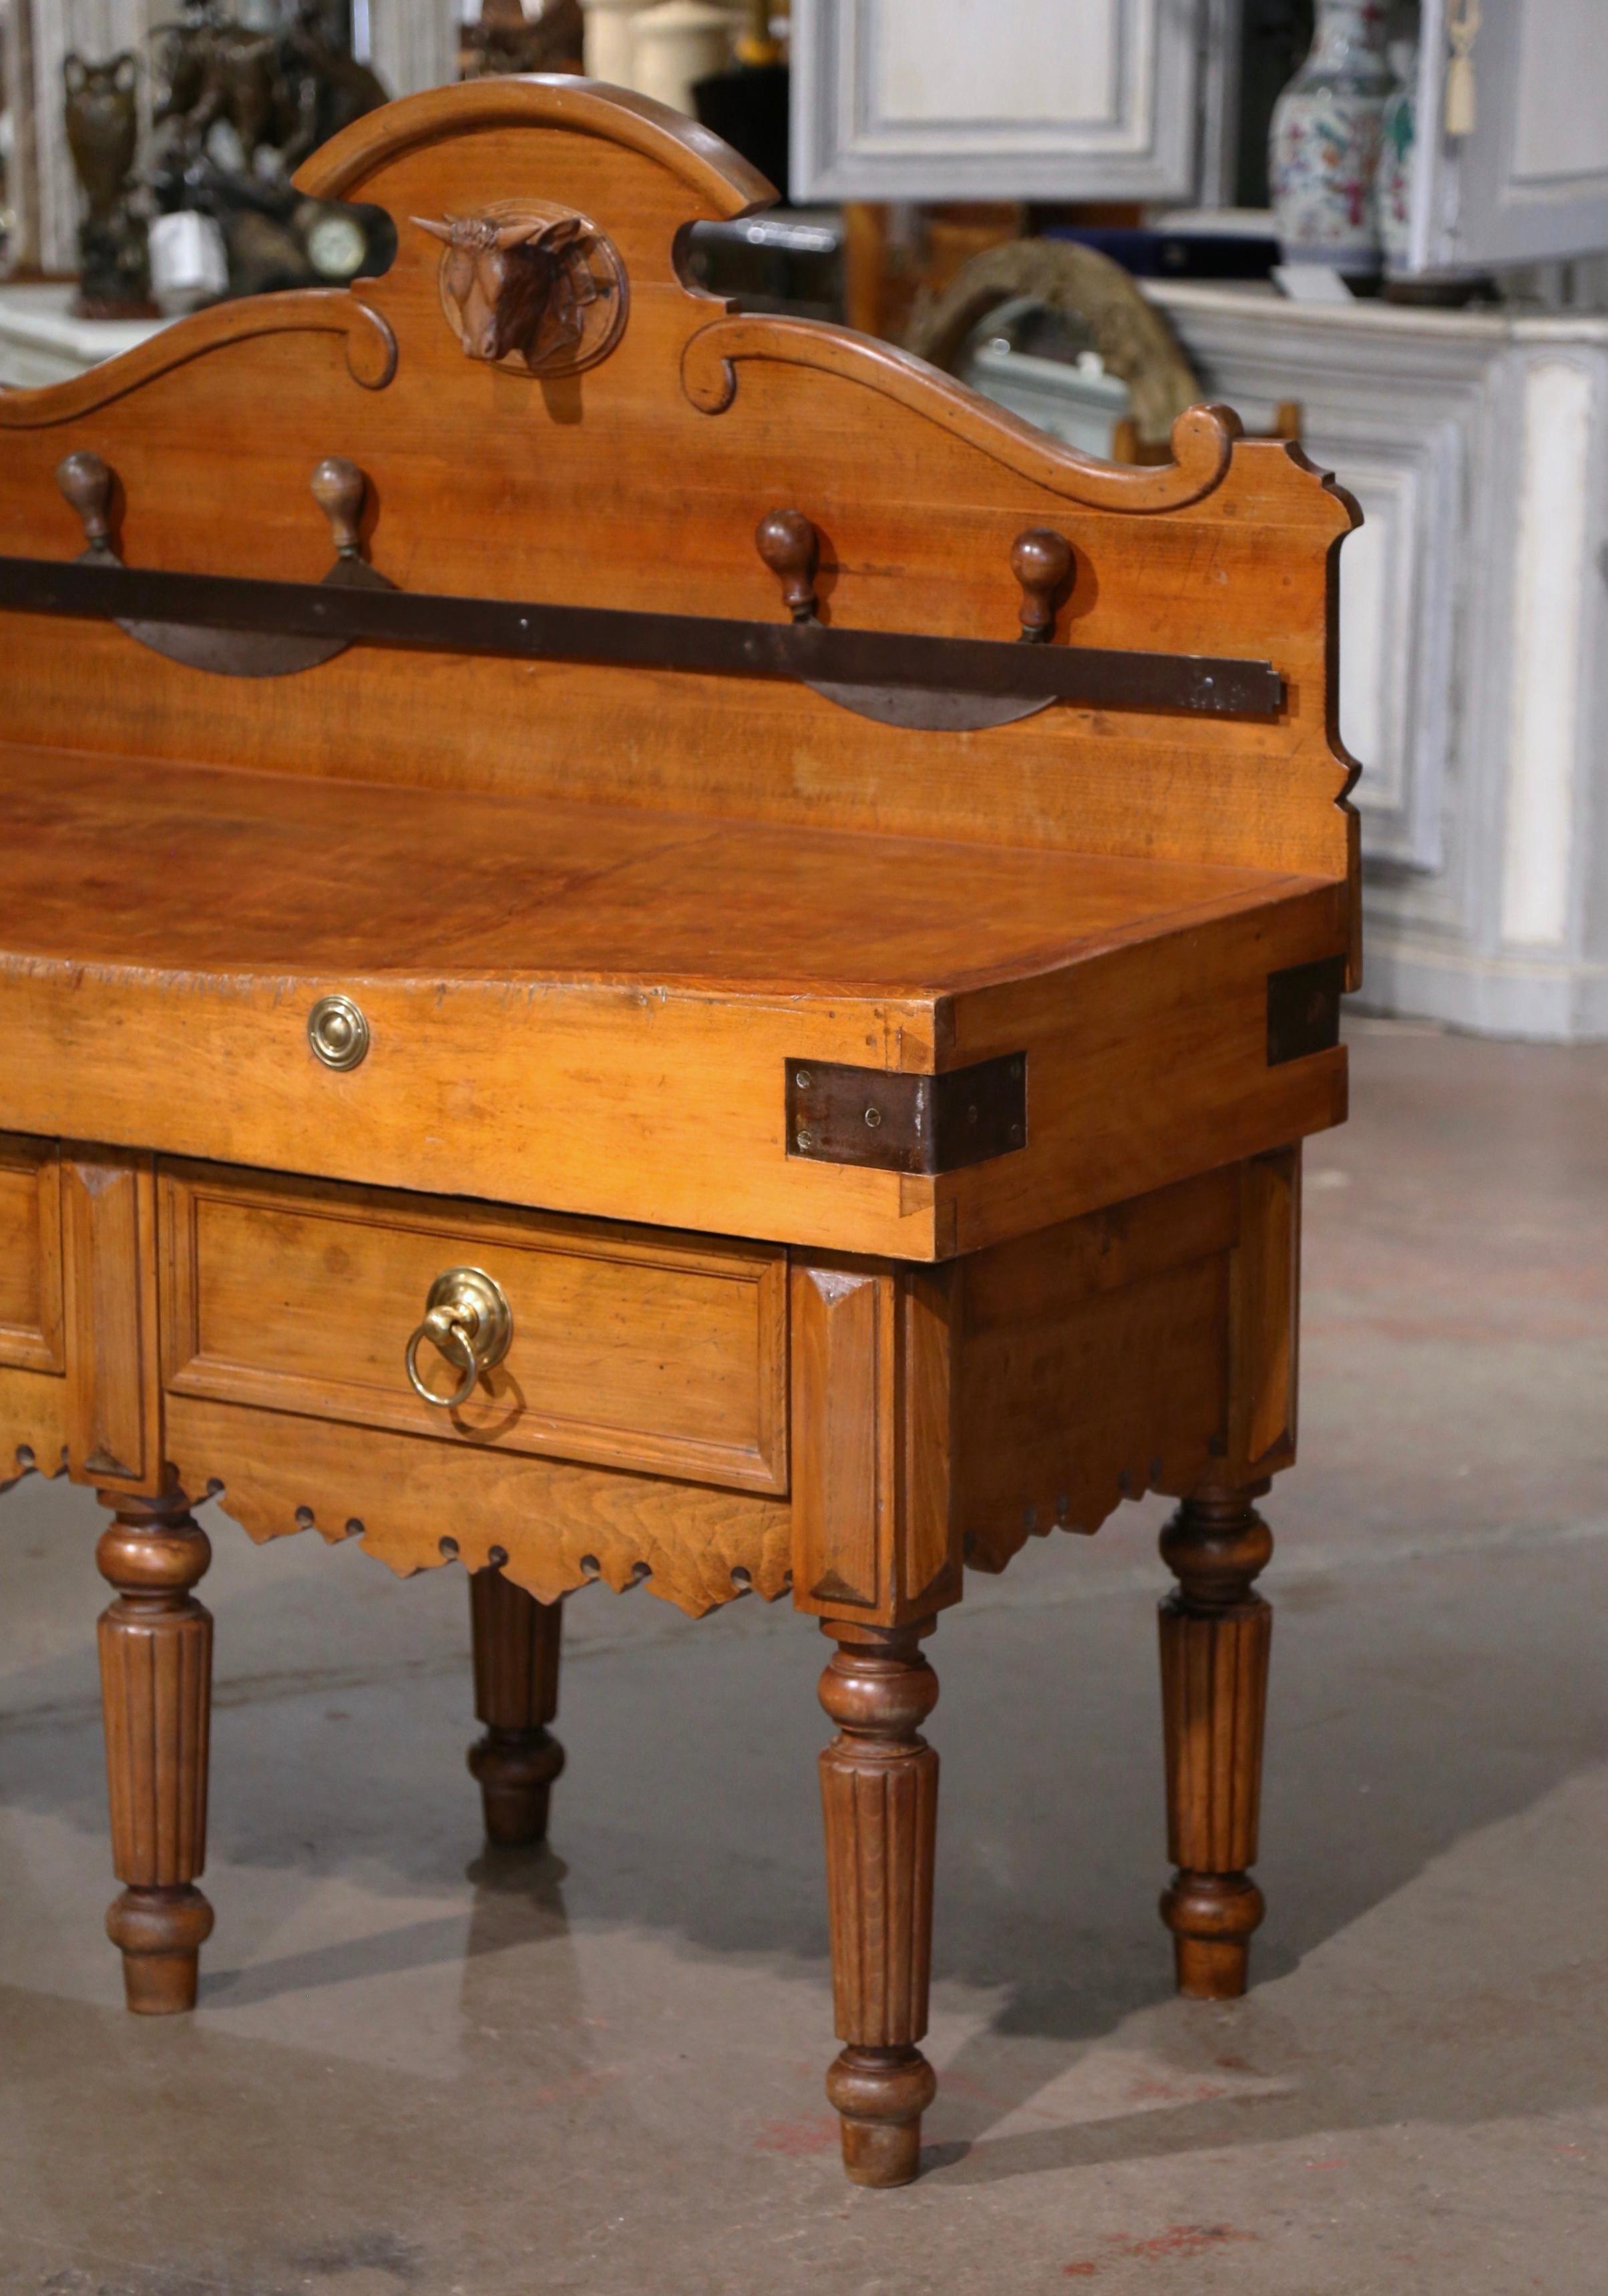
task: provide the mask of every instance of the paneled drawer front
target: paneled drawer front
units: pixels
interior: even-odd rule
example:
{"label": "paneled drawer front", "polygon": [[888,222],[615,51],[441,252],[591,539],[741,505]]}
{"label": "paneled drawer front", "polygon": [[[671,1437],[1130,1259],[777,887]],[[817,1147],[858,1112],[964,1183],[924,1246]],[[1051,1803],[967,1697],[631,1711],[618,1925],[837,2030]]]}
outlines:
{"label": "paneled drawer front", "polygon": [[[525,1453],[537,1453],[777,1493],[786,1488],[785,1255],[780,1249],[185,1163],[163,1162],[161,1200],[164,1384],[171,1391]],[[465,1264],[486,1271],[503,1289],[513,1315],[509,1352],[461,1409],[450,1412],[416,1398],[404,1371],[404,1350],[438,1275]],[[425,1361],[447,1385],[453,1374],[424,1349]]]}
{"label": "paneled drawer front", "polygon": [[0,1135],[0,1367],[60,1374],[64,1372],[59,1167],[56,1144],[16,1135]]}

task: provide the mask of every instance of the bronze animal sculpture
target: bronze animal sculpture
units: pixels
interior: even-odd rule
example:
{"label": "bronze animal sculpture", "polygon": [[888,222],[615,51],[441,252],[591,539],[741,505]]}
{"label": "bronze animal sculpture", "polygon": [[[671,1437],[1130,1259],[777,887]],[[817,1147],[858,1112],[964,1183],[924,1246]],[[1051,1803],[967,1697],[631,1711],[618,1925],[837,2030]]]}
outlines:
{"label": "bronze animal sculpture", "polygon": [[144,222],[130,209],[130,179],[138,148],[137,56],[126,51],[105,62],[92,62],[70,52],[62,62],[67,140],[88,211],[78,234],[80,284],[78,306],[80,316],[103,317],[143,315],[150,310],[148,259]]}
{"label": "bronze animal sculpture", "polygon": [[[532,373],[566,373],[591,361],[582,356],[588,309],[619,290],[611,283],[599,283],[587,257],[592,235],[585,218],[573,213],[554,217],[532,216],[503,219],[485,215],[435,219],[414,217],[413,222],[447,248],[441,269],[442,300],[467,357],[495,364],[517,356]],[[611,324],[595,357],[611,341],[616,329]]]}
{"label": "bronze animal sculpture", "polygon": [[250,31],[234,21],[213,0],[193,0],[185,20],[156,28],[162,43],[165,91],[154,114],[158,124],[176,122],[172,140],[183,160],[191,161],[203,152],[212,128],[221,120],[234,131],[248,167],[264,148],[280,153],[283,172],[289,173],[316,147],[388,98],[376,75],[330,39],[320,0],[302,0],[283,36]]}
{"label": "bronze animal sculpture", "polygon": [[66,134],[75,169],[86,194],[90,219],[100,222],[110,218],[125,191],[137,153],[139,126],[136,101],[138,59],[127,50],[105,62],[93,62],[72,52],[63,61]]}
{"label": "bronze animal sculpture", "polygon": [[[168,129],[152,176],[160,206],[211,215],[225,234],[231,294],[250,294],[345,278],[369,256],[370,225],[353,215],[340,229],[339,207],[299,199],[290,178],[310,151],[387,99],[378,78],[331,42],[319,0],[302,0],[283,34],[250,32],[233,20],[218,0],[186,0],[185,20],[158,27],[165,86],[155,119]],[[226,130],[234,150],[221,148],[218,129]]]}
{"label": "bronze animal sculpture", "polygon": [[155,108],[154,121],[160,127],[173,123],[170,142],[185,160],[200,156],[213,128],[221,120],[233,130],[248,165],[258,149],[276,144],[279,105],[276,44],[272,36],[246,30],[211,5],[192,6],[184,21],[158,26],[152,36],[160,43],[163,92]]}
{"label": "bronze animal sculpture", "polygon": [[331,40],[322,0],[300,0],[293,21],[280,45],[277,58],[276,102],[283,131],[280,144],[287,173],[309,153],[358,119],[388,101],[388,92],[375,73]]}
{"label": "bronze animal sculpture", "polygon": [[578,0],[550,0],[538,18],[527,19],[521,0],[484,0],[479,20],[464,28],[460,53],[460,78],[470,79],[513,73],[583,71],[584,17]]}

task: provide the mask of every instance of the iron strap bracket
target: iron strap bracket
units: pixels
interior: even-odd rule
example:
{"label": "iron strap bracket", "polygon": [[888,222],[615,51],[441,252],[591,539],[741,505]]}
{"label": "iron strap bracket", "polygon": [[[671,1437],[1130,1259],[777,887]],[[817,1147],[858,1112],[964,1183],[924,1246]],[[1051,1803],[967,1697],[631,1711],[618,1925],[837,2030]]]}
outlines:
{"label": "iron strap bracket", "polygon": [[1027,1141],[1027,1054],[1021,1052],[937,1075],[920,1075],[799,1058],[785,1062],[787,1145],[790,1157],[934,1177],[1021,1149]]}
{"label": "iron strap bracket", "polygon": [[1267,980],[1267,1061],[1269,1068],[1336,1047],[1340,1040],[1340,1003],[1345,986],[1346,959],[1341,955],[1273,972]]}
{"label": "iron strap bracket", "polygon": [[130,623],[316,639],[338,646],[357,643],[478,654],[571,660],[791,678],[815,685],[952,692],[1099,708],[1175,710],[1211,716],[1273,715],[1283,706],[1284,680],[1268,661],[904,633],[485,598],[134,569],[118,563],[0,556],[0,609]]}

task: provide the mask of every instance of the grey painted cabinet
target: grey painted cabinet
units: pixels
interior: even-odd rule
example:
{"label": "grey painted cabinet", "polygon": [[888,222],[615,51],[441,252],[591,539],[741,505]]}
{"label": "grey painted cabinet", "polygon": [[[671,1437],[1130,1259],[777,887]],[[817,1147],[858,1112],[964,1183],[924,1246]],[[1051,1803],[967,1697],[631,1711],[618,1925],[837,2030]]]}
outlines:
{"label": "grey painted cabinet", "polygon": [[[1022,197],[1219,202],[1227,197],[1240,21],[1239,0],[792,0],[795,197],[894,199]],[[1470,55],[1475,102],[1472,134],[1444,133],[1449,52],[1446,0],[1422,0],[1418,119],[1412,194],[1411,266],[1418,270],[1519,262],[1608,248],[1608,0],[1485,0]]]}
{"label": "grey painted cabinet", "polygon": [[1227,132],[1224,66],[1237,19],[1237,0],[793,0],[793,196],[800,198],[945,199],[1006,196],[1177,201],[1218,186]]}
{"label": "grey painted cabinet", "polygon": [[1608,249],[1608,8],[1603,0],[1484,0],[1470,55],[1476,124],[1465,138],[1443,134],[1448,52],[1446,0],[1423,0],[1417,116],[1432,129],[1416,138],[1410,257],[1415,269],[1509,264]]}

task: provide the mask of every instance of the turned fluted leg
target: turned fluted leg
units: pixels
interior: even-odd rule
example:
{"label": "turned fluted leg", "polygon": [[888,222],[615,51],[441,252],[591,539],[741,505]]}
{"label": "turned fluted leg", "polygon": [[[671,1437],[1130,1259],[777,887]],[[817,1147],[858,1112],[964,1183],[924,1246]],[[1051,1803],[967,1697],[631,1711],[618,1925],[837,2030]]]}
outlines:
{"label": "turned fluted leg", "polygon": [[127,2007],[144,2014],[192,2009],[196,1997],[199,1948],[213,1929],[213,1909],[193,1882],[204,1867],[212,1632],[211,1616],[190,1593],[211,1561],[208,1538],[190,1516],[182,1496],[152,1501],[102,1493],[117,1519],[100,1538],[96,1563],[117,1595],[100,1620],[99,1640],[114,1868],[125,1887],[106,1915],[108,1934],[122,1952]]}
{"label": "turned fluted leg", "polygon": [[918,1733],[939,1698],[938,1679],[917,1647],[921,1625],[883,1630],[824,1620],[823,1627],[841,1645],[823,1673],[819,1698],[840,1733],[820,1759],[825,1833],[836,2033],[845,2046],[827,2074],[827,2096],[841,2116],[844,2165],[854,2182],[893,2186],[911,2180],[918,2169],[922,2115],[936,2091],[935,2075],[917,2046],[927,2028],[939,1757]]}
{"label": "turned fluted leg", "polygon": [[1161,1533],[1161,1551],[1180,1586],[1161,1606],[1160,1632],[1168,1792],[1169,1855],[1177,1869],[1160,1904],[1162,1918],[1174,1935],[1178,1988],[1185,1996],[1221,2000],[1245,1990],[1250,1938],[1265,1915],[1263,1895],[1246,1870],[1255,1863],[1272,1611],[1252,1585],[1272,1554],[1272,1537],[1251,1502],[1259,1492],[1201,1496],[1185,1501]]}
{"label": "turned fluted leg", "polygon": [[564,1750],[546,1728],[556,1714],[562,1605],[542,1603],[505,1577],[499,1567],[474,1572],[470,1578],[476,1711],[485,1734],[468,1751],[468,1766],[481,1787],[486,1833],[494,1845],[511,1846],[541,1841],[546,1834],[551,1786],[564,1767]]}

